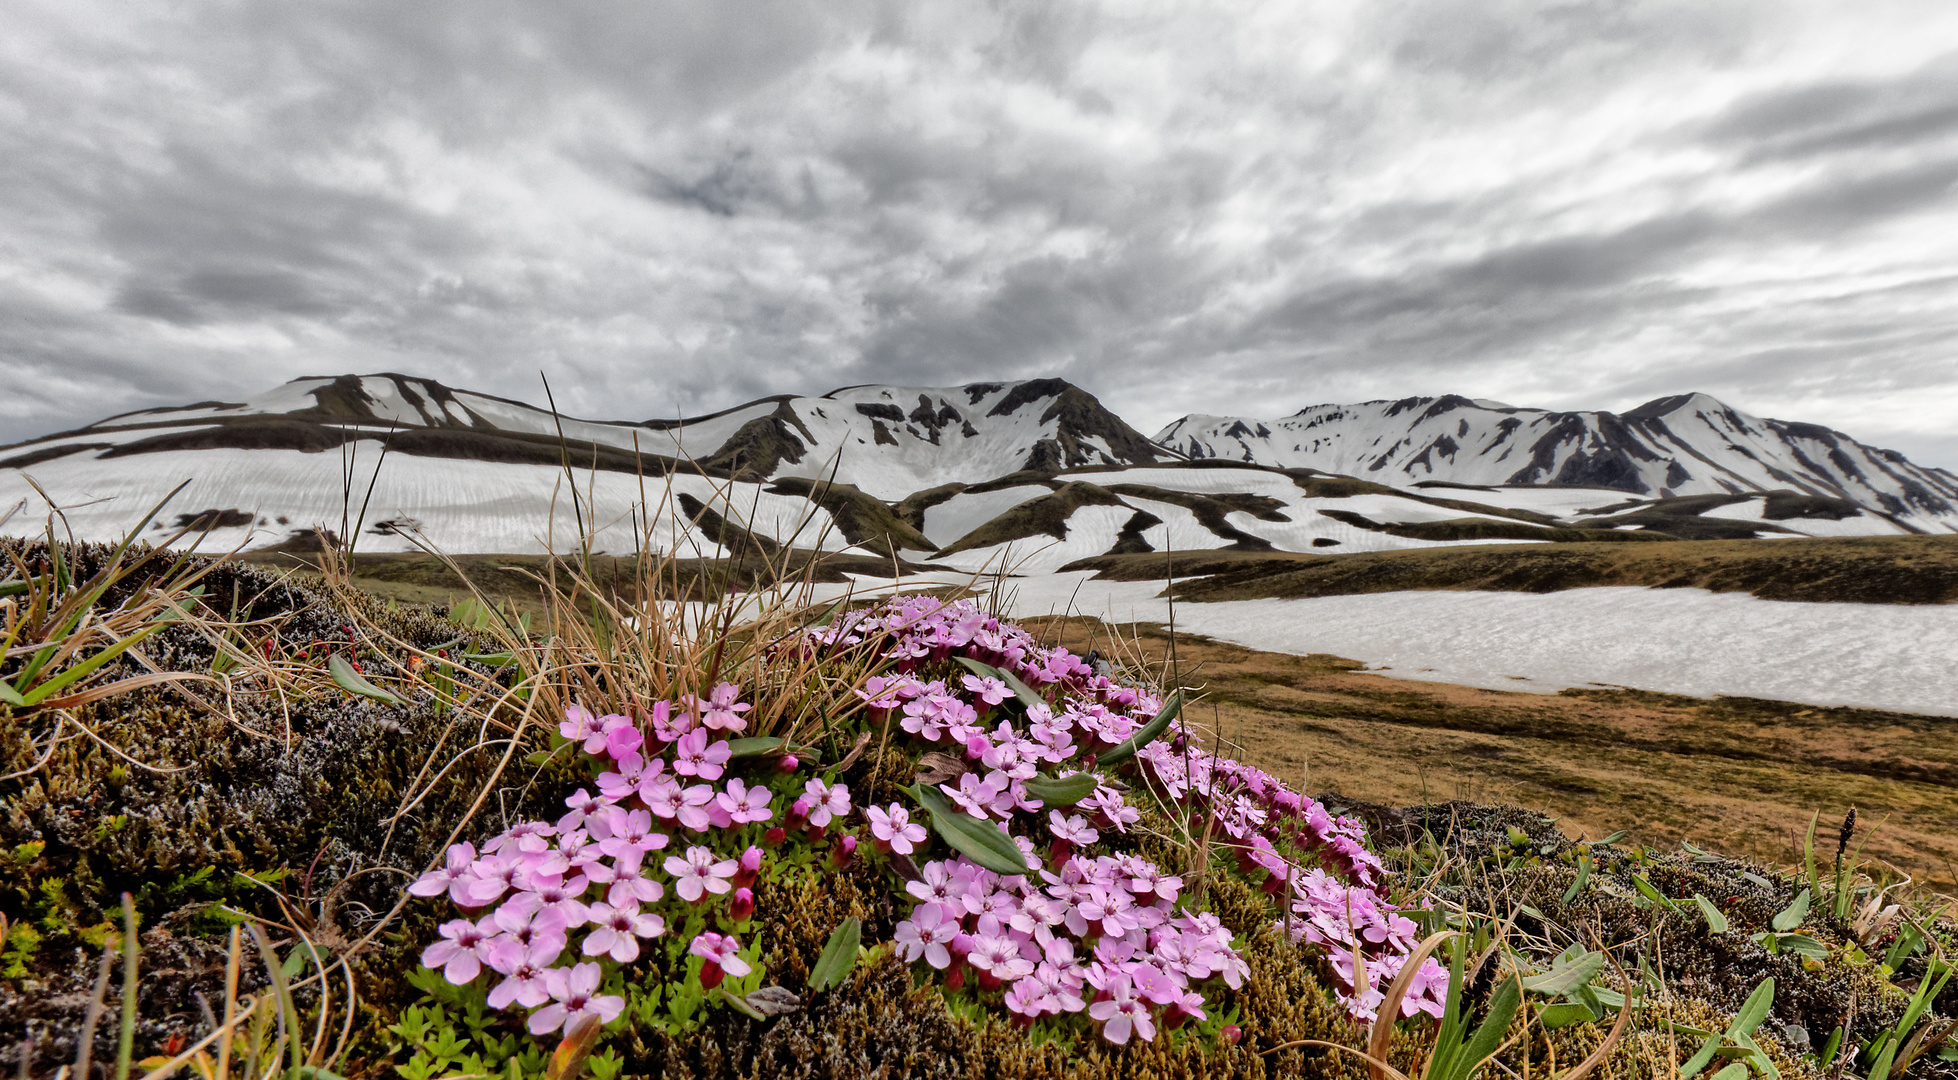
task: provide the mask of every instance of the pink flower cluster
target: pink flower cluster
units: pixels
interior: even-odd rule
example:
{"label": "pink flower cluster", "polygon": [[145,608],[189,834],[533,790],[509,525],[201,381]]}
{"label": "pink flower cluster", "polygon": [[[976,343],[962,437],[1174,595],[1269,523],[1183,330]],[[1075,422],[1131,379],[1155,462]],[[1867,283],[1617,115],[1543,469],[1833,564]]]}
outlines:
{"label": "pink flower cluster", "polygon": [[[1334,818],[1319,802],[1291,791],[1265,771],[1204,751],[1192,743],[1163,738],[1140,750],[1135,758],[1145,780],[1167,801],[1186,809],[1192,830],[1210,829],[1216,839],[1236,851],[1240,870],[1275,896],[1285,895],[1291,914],[1278,922],[1293,940],[1322,946],[1342,982],[1342,997],[1354,1018],[1371,1022],[1385,993],[1418,942],[1417,925],[1399,914],[1383,892],[1385,868],[1365,846],[1362,824],[1350,818]],[[1400,1009],[1405,1017],[1420,1012],[1441,1016],[1447,987],[1447,970],[1432,959],[1425,961]],[[1362,957],[1362,971],[1354,972],[1354,953]]]}
{"label": "pink flower cluster", "polygon": [[[648,710],[643,724],[623,715],[596,716],[578,705],[569,708],[559,734],[599,764],[595,794],[581,787],[564,801],[568,811],[555,822],[524,822],[488,840],[479,853],[469,842],[449,847],[444,866],[421,876],[408,890],[419,897],[446,896],[467,915],[440,926],[441,939],[425,949],[422,962],[458,985],[471,982],[487,968],[501,978],[487,996],[493,1008],[530,1008],[529,1029],[540,1036],[592,1014],[607,1023],[624,1008],[621,996],[598,994],[602,963],[629,964],[640,958],[641,942],[665,935],[669,921],[711,902],[729,924],[744,921],[753,909],[753,885],[763,865],[763,851],[752,843],[733,855],[718,849],[715,833],[771,821],[776,813],[770,788],[725,775],[732,755],[726,740],[710,740],[710,732],[739,732],[746,724],[737,686],[722,682],[704,699],[681,697],[682,711],[663,701]],[[703,959],[702,983],[711,988],[725,976],[749,973],[735,936],[709,930],[695,937],[688,952]],[[846,811],[849,792],[837,785]]]}
{"label": "pink flower cluster", "polygon": [[[1091,757],[1130,739],[1162,706],[1153,696],[1102,678],[1068,650],[1043,648],[1025,631],[982,614],[972,605],[905,597],[878,611],[856,614],[817,636],[821,644],[881,643],[897,674],[870,678],[859,691],[875,724],[898,715],[900,728],[924,743],[958,746],[968,771],[938,786],[955,809],[1011,833],[1016,822],[1052,838],[1044,865],[1027,835],[1016,836],[1030,873],[1001,877],[964,859],[926,862],[906,888],[919,902],[896,930],[894,943],[902,958],[938,969],[954,989],[971,980],[1019,1022],[1081,1014],[1111,1043],[1153,1039],[1158,1029],[1205,1017],[1202,985],[1214,979],[1238,987],[1247,968],[1213,915],[1178,912],[1181,882],[1141,857],[1075,854],[1099,841],[1104,830],[1127,831],[1141,816],[1117,788],[1100,782],[1086,800],[1067,808],[1048,808],[1025,787],[1037,774],[1072,775]],[[1010,673],[1047,696],[1004,714],[1015,692],[1003,678],[978,673],[928,681],[917,674],[921,664],[965,656]],[[900,807],[868,812],[880,847],[906,854],[926,836]]]}
{"label": "pink flower cluster", "polygon": [[963,986],[968,970],[982,991],[1003,991],[1002,1005],[1019,1023],[1030,1024],[1041,1016],[1085,1013],[1111,1043],[1153,1039],[1159,1020],[1171,1029],[1192,1018],[1205,1019],[1200,985],[1215,978],[1238,988],[1248,968],[1232,946],[1232,935],[1210,913],[1184,914],[1175,909],[1182,882],[1139,856],[1074,856],[1054,869],[1003,877],[965,860],[927,862],[906,890],[919,902],[895,930],[894,943],[901,957],[945,972],[948,987]]}
{"label": "pink flower cluster", "polygon": [[[940,787],[955,807],[973,816],[1003,823],[1042,808],[1025,790],[1024,781],[1043,768],[1065,776],[1066,767],[1128,740],[1162,705],[1152,694],[1113,683],[1064,648],[1044,648],[1025,631],[986,615],[971,602],[912,597],[847,617],[814,635],[827,646],[885,642],[884,655],[896,661],[897,674],[869,680],[859,693],[876,721],[892,710],[902,712],[901,727],[924,742],[962,745],[971,771]],[[1384,867],[1366,847],[1359,822],[1330,815],[1323,806],[1256,768],[1201,751],[1192,740],[1160,738],[1138,752],[1134,768],[1158,798],[1189,813],[1192,826],[1236,849],[1241,870],[1290,903],[1281,925],[1294,939],[1323,946],[1343,981],[1341,997],[1354,1017],[1369,1021],[1415,944],[1413,922],[1399,915],[1384,894]],[[1119,792],[1105,783],[1069,813],[1051,812],[1047,824],[1056,860],[1098,841],[1101,829],[1125,831],[1140,815]],[[998,679],[973,675],[925,682],[915,675],[921,664],[963,656],[991,664],[1046,692],[1047,702],[1026,708],[1024,728],[989,716],[1012,692]],[[1446,969],[1429,959],[1401,1009],[1439,1015],[1446,985]],[[1352,971],[1356,947],[1364,967]]]}

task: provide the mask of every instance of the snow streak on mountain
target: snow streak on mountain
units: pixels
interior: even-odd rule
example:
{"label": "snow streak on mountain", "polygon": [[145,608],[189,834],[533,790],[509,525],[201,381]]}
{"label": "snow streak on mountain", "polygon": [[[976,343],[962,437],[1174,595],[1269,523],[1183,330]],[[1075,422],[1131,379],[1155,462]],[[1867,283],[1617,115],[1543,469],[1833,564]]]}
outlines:
{"label": "snow streak on mountain", "polygon": [[1607,488],[1656,497],[1786,491],[1848,501],[1934,532],[1958,529],[1958,477],[1941,469],[1919,467],[1893,451],[1879,449],[1818,425],[1752,417],[1701,393],[1660,398],[1628,412],[1551,412],[1453,396],[1313,406],[1276,420],[1193,415],[1171,423],[1155,441],[1193,459],[1225,459],[1276,467],[1308,468],[1402,486],[1426,480],[1483,486],[1560,484]]}

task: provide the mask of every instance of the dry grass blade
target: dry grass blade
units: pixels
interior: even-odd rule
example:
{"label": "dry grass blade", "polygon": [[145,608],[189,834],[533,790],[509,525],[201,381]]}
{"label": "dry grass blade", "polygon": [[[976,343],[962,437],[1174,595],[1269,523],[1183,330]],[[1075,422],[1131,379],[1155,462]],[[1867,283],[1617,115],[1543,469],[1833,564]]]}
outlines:
{"label": "dry grass blade", "polygon": [[1371,1075],[1380,1076],[1393,1080],[1411,1080],[1406,1075],[1387,1062],[1359,1049],[1321,1039],[1300,1039],[1283,1043],[1260,1052],[1261,1058],[1286,1049],[1304,1046],[1313,1046],[1338,1051],[1358,1057],[1367,1062]]}
{"label": "dry grass blade", "polygon": [[[1390,985],[1378,1010],[1369,1038],[1367,1056],[1371,1062],[1383,1062],[1390,1046],[1394,1027],[1399,1015],[1400,1008],[1421,966],[1441,944],[1453,937],[1460,936],[1459,931],[1441,930],[1427,937],[1408,955],[1396,977]],[[1375,1080],[1380,1080],[1381,1074],[1377,1066],[1371,1066]],[[1356,972],[1364,969],[1356,966]]]}

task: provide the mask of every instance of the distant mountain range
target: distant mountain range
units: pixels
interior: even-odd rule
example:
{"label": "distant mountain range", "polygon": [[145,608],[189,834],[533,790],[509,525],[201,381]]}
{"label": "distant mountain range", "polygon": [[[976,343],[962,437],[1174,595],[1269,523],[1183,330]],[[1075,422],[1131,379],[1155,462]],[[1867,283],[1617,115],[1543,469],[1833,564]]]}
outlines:
{"label": "distant mountain range", "polygon": [[1057,378],[930,389],[856,385],[818,397],[775,396],[688,420],[590,421],[408,375],[302,378],[258,396],[126,414],[0,450],[0,516],[19,506],[5,533],[39,532],[46,509],[29,478],[63,507],[64,526],[84,538],[111,538],[178,481],[193,480],[165,522],[211,528],[210,543],[255,547],[291,542],[315,529],[363,529],[362,549],[402,549],[414,533],[449,551],[512,552],[563,547],[581,532],[619,552],[648,530],[664,546],[711,557],[753,544],[853,550],[967,570],[1004,561],[1049,570],[1081,558],[1172,549],[1346,551],[1459,543],[1958,532],[1958,478],[1819,426],[1753,418],[1700,394],[1663,399],[1627,413],[1549,412],[1451,396],[1311,407],[1281,419],[1185,416],[1150,440],[1081,389]]}
{"label": "distant mountain range", "polygon": [[1701,393],[1660,398],[1627,412],[1552,412],[1454,396],[1314,406],[1275,420],[1189,415],[1166,427],[1154,440],[1193,459],[1227,459],[1268,466],[1309,468],[1403,485],[1426,480],[1475,485],[1572,485],[1600,487],[1662,497],[1784,490],[1851,501],[1865,508],[1935,526],[1958,518],[1958,477],[1944,470],[1917,466],[1895,451],[1876,449],[1839,432],[1813,424],[1754,418]]}

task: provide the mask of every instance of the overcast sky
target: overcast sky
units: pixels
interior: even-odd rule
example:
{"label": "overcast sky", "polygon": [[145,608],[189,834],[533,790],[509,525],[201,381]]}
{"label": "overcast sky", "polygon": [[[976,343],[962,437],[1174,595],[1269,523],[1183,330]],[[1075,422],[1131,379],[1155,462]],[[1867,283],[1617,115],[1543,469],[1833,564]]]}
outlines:
{"label": "overcast sky", "polygon": [[534,401],[545,371],[564,411],[607,420],[695,414],[761,395],[871,382],[930,385],[1058,374],[1087,388],[1147,433],[1186,411],[1277,416],[1312,403],[1452,392],[1553,408],[1626,408],[1662,394],[1703,390],[1755,414],[1825,423],[1935,465],[1958,467],[1958,9],[1951,0],[1572,0],[1366,0],[1259,4],[890,2],[152,3],[13,0],[0,39],[0,442],[74,426],[126,409],[245,395],[298,375],[395,370]]}

